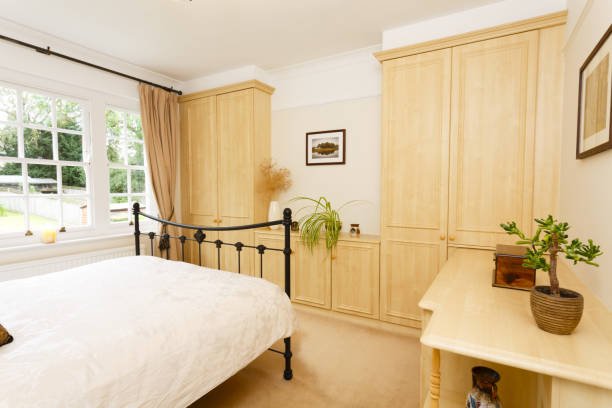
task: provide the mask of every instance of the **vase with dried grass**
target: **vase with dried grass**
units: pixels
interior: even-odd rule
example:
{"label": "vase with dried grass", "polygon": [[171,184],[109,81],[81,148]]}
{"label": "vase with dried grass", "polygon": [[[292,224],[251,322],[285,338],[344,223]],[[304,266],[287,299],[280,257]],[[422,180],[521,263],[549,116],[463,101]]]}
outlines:
{"label": "vase with dried grass", "polygon": [[[268,214],[268,221],[274,221],[282,218],[282,214],[280,205],[278,201],[278,195],[291,187],[292,183],[290,171],[286,168],[280,167],[271,159],[266,159],[261,163],[260,168],[263,178],[263,187],[266,193],[270,198]],[[281,227],[277,225],[269,228],[273,229],[277,229]]]}

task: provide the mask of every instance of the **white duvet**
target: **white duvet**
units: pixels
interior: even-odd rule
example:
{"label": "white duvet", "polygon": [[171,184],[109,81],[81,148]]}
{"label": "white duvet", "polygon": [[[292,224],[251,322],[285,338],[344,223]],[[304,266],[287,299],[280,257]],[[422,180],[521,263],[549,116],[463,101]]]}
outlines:
{"label": "white duvet", "polygon": [[[279,339],[291,335],[295,319],[289,299],[279,287],[264,280],[146,256],[120,258],[37,277],[0,283],[0,321],[15,338],[14,342],[0,348],[0,407],[185,407],[243,368]],[[279,376],[282,376],[283,362],[279,357]]]}

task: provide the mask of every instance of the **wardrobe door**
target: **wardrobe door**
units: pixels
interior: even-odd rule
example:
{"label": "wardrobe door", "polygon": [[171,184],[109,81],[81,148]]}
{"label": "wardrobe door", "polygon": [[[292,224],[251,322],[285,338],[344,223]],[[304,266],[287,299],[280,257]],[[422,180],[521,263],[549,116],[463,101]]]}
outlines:
{"label": "wardrobe door", "polygon": [[219,217],[225,226],[229,224],[223,218],[230,217],[243,220],[242,224],[246,224],[252,219],[253,207],[253,173],[254,169],[253,156],[253,89],[231,92],[217,96],[217,115],[219,194]]}
{"label": "wardrobe door", "polygon": [[455,47],[453,53],[450,187],[449,202],[449,245],[495,248],[496,243],[513,243],[515,238],[508,236],[498,225],[513,219],[529,232],[532,221],[534,148],[538,54],[538,31],[533,31]]}
{"label": "wardrobe door", "polygon": [[[180,107],[181,119],[181,163],[182,218],[183,222],[197,225],[214,226],[217,215],[217,148],[216,125],[216,96],[211,96],[181,103]],[[186,259],[193,263],[198,263],[199,259],[196,245],[190,242],[186,245]],[[212,252],[207,246],[203,246],[204,254],[203,258],[208,261]],[[191,238],[193,234],[192,230],[182,231]]]}
{"label": "wardrobe door", "polygon": [[418,302],[435,277],[446,258],[446,238],[448,191],[448,167],[451,73],[451,51],[446,49],[383,62],[382,175],[382,225],[380,299],[380,319],[418,327],[420,319]]}

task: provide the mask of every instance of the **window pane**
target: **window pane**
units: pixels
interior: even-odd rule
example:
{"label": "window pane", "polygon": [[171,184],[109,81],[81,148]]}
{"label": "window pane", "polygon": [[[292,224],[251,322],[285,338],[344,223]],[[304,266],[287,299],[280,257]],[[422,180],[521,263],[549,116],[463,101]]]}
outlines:
{"label": "window pane", "polygon": [[110,216],[111,222],[127,222],[129,214],[128,209],[128,199],[126,195],[121,197],[111,197],[110,212]]}
{"label": "window pane", "polygon": [[106,129],[107,137],[120,137],[123,133],[125,117],[125,113],[116,111],[111,109],[107,109],[105,114],[106,120]]}
{"label": "window pane", "polygon": [[144,165],[143,144],[138,142],[130,141],[128,143],[128,165],[137,165],[141,166]]}
{"label": "window pane", "polygon": [[24,134],[25,156],[26,158],[45,159],[53,159],[52,134],[50,131],[38,130],[39,129],[24,128]]}
{"label": "window pane", "polygon": [[41,230],[48,227],[57,228],[59,227],[59,201],[57,197],[53,196],[49,197],[34,197],[30,198],[30,230],[34,231],[37,230]]}
{"label": "window pane", "polygon": [[146,210],[146,205],[147,205],[145,196],[132,196],[131,199],[131,205],[133,205],[133,203],[138,202],[140,205],[140,209],[142,210]]}
{"label": "window pane", "polygon": [[26,123],[36,124],[50,127],[52,125],[51,118],[51,98],[44,96],[35,94],[28,92],[23,92],[23,121]]}
{"label": "window pane", "polygon": [[62,99],[58,99],[56,103],[57,127],[59,128],[80,131],[82,130],[82,121],[83,113],[81,107],[78,103],[69,101]]}
{"label": "window pane", "polygon": [[131,193],[143,193],[145,190],[145,174],[144,170],[131,170]]}
{"label": "window pane", "polygon": [[111,168],[109,170],[110,192],[113,193],[127,193],[127,169],[117,169]]}
{"label": "window pane", "polygon": [[80,166],[62,166],[61,173],[62,171],[62,192],[66,194],[82,194],[86,193],[86,174],[84,168]]}
{"label": "window pane", "polygon": [[117,139],[107,139],[107,156],[108,160],[112,163],[125,164],[125,156],[120,141]]}
{"label": "window pane", "polygon": [[16,90],[0,87],[0,120],[5,121],[16,121],[17,103],[17,95]]}
{"label": "window pane", "polygon": [[22,168],[20,163],[0,163],[0,193],[19,194],[23,194],[23,185]]}
{"label": "window pane", "polygon": [[82,226],[89,225],[89,218],[90,210],[87,199],[83,198],[62,198],[63,226]]}
{"label": "window pane", "polygon": [[127,113],[127,136],[133,138],[140,140],[143,140],[143,136],[141,118],[139,114]]}
{"label": "window pane", "polygon": [[42,193],[44,194],[57,193],[57,170],[55,165],[28,164],[28,180],[31,193]]}
{"label": "window pane", "polygon": [[18,153],[17,134],[17,128],[12,126],[4,125],[0,125],[0,156],[17,157]]}
{"label": "window pane", "polygon": [[24,215],[25,207],[25,202],[23,198],[13,197],[4,197],[0,196],[0,234],[12,232],[25,232],[26,231]]}
{"label": "window pane", "polygon": [[82,136],[80,135],[62,133],[58,133],[58,148],[59,160],[72,161],[83,161],[83,145]]}

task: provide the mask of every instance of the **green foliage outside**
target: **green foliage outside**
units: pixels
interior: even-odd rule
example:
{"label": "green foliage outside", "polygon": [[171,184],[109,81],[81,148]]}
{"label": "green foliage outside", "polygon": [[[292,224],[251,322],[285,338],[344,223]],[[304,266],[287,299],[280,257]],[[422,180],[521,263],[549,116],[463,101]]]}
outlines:
{"label": "green foliage outside", "polygon": [[521,239],[515,244],[528,246],[524,267],[534,269],[541,269],[549,273],[551,292],[552,296],[560,296],[559,284],[556,272],[558,254],[562,253],[575,264],[582,262],[594,266],[599,266],[593,260],[603,254],[599,245],[595,245],[591,238],[586,245],[577,238],[569,241],[567,233],[571,226],[566,222],[559,222],[550,215],[544,219],[535,219],[538,228],[532,237],[528,237],[519,229],[514,221],[499,225],[510,235],[516,235]]}

